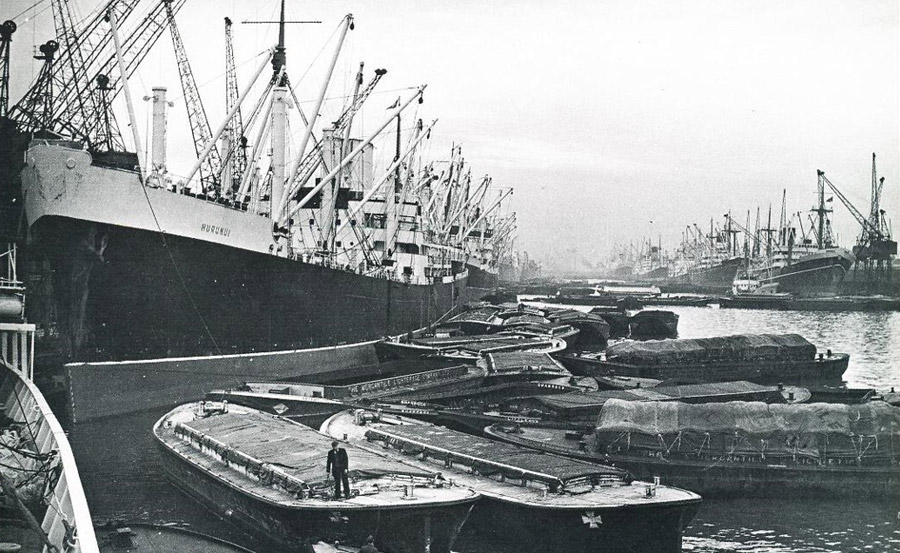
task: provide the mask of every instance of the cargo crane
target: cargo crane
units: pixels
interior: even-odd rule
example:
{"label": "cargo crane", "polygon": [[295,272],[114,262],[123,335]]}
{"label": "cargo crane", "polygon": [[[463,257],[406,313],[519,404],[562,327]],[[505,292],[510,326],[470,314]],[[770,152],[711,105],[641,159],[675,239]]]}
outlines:
{"label": "cargo crane", "polygon": [[[152,48],[167,27],[168,23],[166,8],[162,2],[158,2],[124,40],[123,45],[123,56],[125,60],[126,76],[131,76]],[[104,60],[97,73],[109,76],[109,100],[112,101],[122,90],[122,76],[118,70],[114,70],[117,66],[116,55],[114,51]],[[90,120],[89,135],[95,143],[96,137],[101,134],[100,125],[104,124],[102,118],[94,116]],[[172,12],[176,15],[187,0],[174,0],[170,7]]]}
{"label": "cargo crane", "polygon": [[[246,152],[247,140],[244,134],[243,122],[240,107],[238,107],[230,121],[227,136],[227,147],[223,148],[223,152],[225,159],[221,180],[226,189],[227,196],[233,196],[240,186],[240,178],[243,174],[247,164]],[[226,68],[226,111],[230,113],[237,102],[239,94],[238,89],[232,39],[232,20],[226,16],[225,20]]]}
{"label": "cargo crane", "polygon": [[90,144],[90,137],[82,135],[84,119],[94,114],[99,114],[96,96],[91,89],[91,80],[77,77],[80,69],[86,65],[85,57],[83,48],[91,46],[78,41],[84,39],[90,41],[90,37],[82,37],[75,25],[72,13],[67,0],[53,0],[51,3],[57,39],[66,55],[59,59],[58,69],[53,76],[60,91],[66,90],[69,96],[66,103],[62,104],[65,109],[59,119],[60,125],[69,129],[76,137]]}
{"label": "cargo crane", "polygon": [[[376,69],[375,74],[363,90],[356,95],[352,103],[332,125],[331,134],[336,137],[342,136],[351,124],[354,116],[361,108],[382,78],[388,71],[384,69]],[[308,189],[300,188],[309,181],[323,160],[323,146],[320,141],[302,158],[290,188],[294,195],[304,196]],[[359,73],[357,80],[362,79]]]}
{"label": "cargo crane", "polygon": [[10,46],[12,39],[12,34],[16,31],[17,27],[13,21],[7,19],[0,27],[0,117],[6,117],[8,113],[9,89]]}
{"label": "cargo crane", "polygon": [[[740,224],[732,217],[730,212],[725,215],[729,235],[734,234],[734,235],[742,233],[745,237],[745,242],[744,251],[745,255],[749,255],[749,251],[751,250],[750,243],[754,244],[753,249],[755,249],[758,241],[758,234],[749,229],[750,212],[748,210],[746,226]],[[733,240],[736,248],[737,239]]]}
{"label": "cargo crane", "polygon": [[[99,146],[124,151],[124,145],[109,106],[121,90],[121,76],[116,68],[117,62],[111,34],[106,22],[107,6],[99,8],[77,25],[69,12],[68,0],[52,0],[57,37],[52,59],[46,59],[47,52],[41,51],[44,67],[24,95],[9,111],[9,118],[17,122],[24,132],[46,131],[84,141],[90,150],[96,151]],[[123,41],[124,56],[127,76],[131,76],[166,27],[165,9],[157,3]],[[141,0],[120,0],[108,3],[121,27],[133,13]],[[177,13],[186,0],[175,0],[172,10]]]}
{"label": "cargo crane", "polygon": [[897,242],[892,239],[890,229],[885,218],[885,212],[880,207],[881,192],[883,188],[884,178],[878,179],[876,169],[876,157],[873,152],[870,213],[869,218],[865,217],[834,184],[827,179],[823,172],[819,171],[820,178],[840,200],[861,226],[861,231],[853,250],[856,261],[854,268],[855,278],[861,277],[870,292],[892,285],[892,257],[897,255]]}
{"label": "cargo crane", "polygon": [[[171,5],[173,0],[163,0],[168,24],[172,40],[184,96],[185,104],[193,138],[195,152],[199,158],[212,139],[212,132],[186,52],[174,16],[174,12]],[[214,145],[201,163],[199,168],[202,193],[216,197],[221,194],[220,179],[222,164],[218,149]]]}
{"label": "cargo crane", "polygon": [[35,105],[35,112],[37,125],[35,130],[45,132],[52,126],[52,113],[54,94],[54,61],[60,44],[54,40],[50,40],[38,47],[40,53],[33,57],[44,62],[42,68],[37,77],[37,83],[41,85],[42,95],[38,100],[40,103],[40,109]]}

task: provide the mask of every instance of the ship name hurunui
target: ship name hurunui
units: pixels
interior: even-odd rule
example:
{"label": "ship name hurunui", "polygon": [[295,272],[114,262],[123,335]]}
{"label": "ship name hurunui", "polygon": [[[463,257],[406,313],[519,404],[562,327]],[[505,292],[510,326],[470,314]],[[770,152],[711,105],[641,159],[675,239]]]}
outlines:
{"label": "ship name hurunui", "polygon": [[231,230],[232,229],[224,227],[202,223],[201,224],[201,231],[210,233],[226,237],[230,236]]}

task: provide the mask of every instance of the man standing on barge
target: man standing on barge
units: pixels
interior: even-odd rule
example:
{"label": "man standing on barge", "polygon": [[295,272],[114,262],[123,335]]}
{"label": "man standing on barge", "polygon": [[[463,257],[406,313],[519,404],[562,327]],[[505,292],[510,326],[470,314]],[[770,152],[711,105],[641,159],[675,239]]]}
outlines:
{"label": "man standing on barge", "polygon": [[332,441],[332,449],[328,452],[326,472],[334,477],[335,481],[335,486],[334,499],[340,499],[341,495],[342,483],[346,500],[350,498],[349,476],[349,465],[347,452],[344,448],[340,448],[338,441]]}

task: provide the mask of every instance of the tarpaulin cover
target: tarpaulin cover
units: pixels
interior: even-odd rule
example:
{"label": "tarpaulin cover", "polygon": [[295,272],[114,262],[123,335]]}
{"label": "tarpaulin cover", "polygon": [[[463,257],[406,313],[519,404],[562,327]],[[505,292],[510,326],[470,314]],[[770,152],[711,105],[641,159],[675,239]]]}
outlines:
{"label": "tarpaulin cover", "polygon": [[585,392],[573,392],[561,394],[537,396],[533,398],[539,403],[556,411],[572,415],[582,412],[597,412],[609,399],[622,399],[632,401],[672,401],[681,400],[686,401],[704,399],[711,401],[726,401],[730,399],[738,399],[749,400],[764,399],[763,396],[780,395],[775,386],[765,386],[743,381],[665,386],[624,390]]}
{"label": "tarpaulin cover", "polygon": [[649,365],[672,364],[690,362],[739,361],[759,359],[800,360],[812,360],[816,353],[816,347],[800,335],[794,334],[744,334],[739,335],[694,339],[669,339],[665,340],[624,342],[609,346],[605,355],[608,361],[636,365]]}
{"label": "tarpaulin cover", "polygon": [[[184,425],[195,432],[224,444],[232,451],[240,452],[255,460],[277,466],[290,475],[308,483],[327,481],[326,461],[333,439],[305,426],[262,413],[251,411],[247,412],[232,412],[192,421]],[[434,474],[374,454],[347,444],[341,444],[348,452],[350,473],[362,478],[394,474],[409,474],[417,476],[429,477]]]}
{"label": "tarpaulin cover", "polygon": [[372,435],[390,437],[410,453],[415,453],[427,447],[434,452],[440,452],[482,460],[478,467],[480,473],[489,474],[502,468],[521,469],[550,476],[564,483],[570,480],[592,476],[611,476],[624,479],[626,473],[621,469],[555,455],[520,446],[498,442],[490,439],[474,436],[442,427],[429,425],[399,425],[388,427],[380,427],[369,431]]}
{"label": "tarpaulin cover", "polygon": [[524,314],[520,315],[516,315],[508,318],[504,321],[504,326],[515,326],[531,324],[544,324],[549,322],[548,319],[538,315],[532,314]]}
{"label": "tarpaulin cover", "polygon": [[599,447],[622,447],[624,442],[629,449],[645,449],[670,453],[674,451],[696,453],[702,451],[754,454],[800,454],[820,459],[831,457],[896,457],[900,448],[900,409],[881,402],[849,405],[824,403],[802,404],[770,404],[759,402],[739,402],[692,404],[677,402],[630,402],[611,398],[604,405],[599,418],[595,435]]}

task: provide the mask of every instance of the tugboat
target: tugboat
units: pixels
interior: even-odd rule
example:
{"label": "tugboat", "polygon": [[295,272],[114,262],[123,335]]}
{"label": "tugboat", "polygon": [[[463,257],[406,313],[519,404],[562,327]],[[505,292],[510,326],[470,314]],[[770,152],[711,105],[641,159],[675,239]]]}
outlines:
{"label": "tugboat", "polygon": [[426,553],[448,553],[479,494],[441,479],[438,472],[413,468],[347,444],[352,492],[345,499],[333,499],[334,485],[327,479],[326,459],[332,439],[298,423],[252,409],[227,403],[199,402],[179,406],[161,418],[152,430],[162,451],[166,472],[176,486],[216,513],[275,544],[283,551],[299,551],[319,538],[361,546],[371,534],[378,548],[387,552]]}

